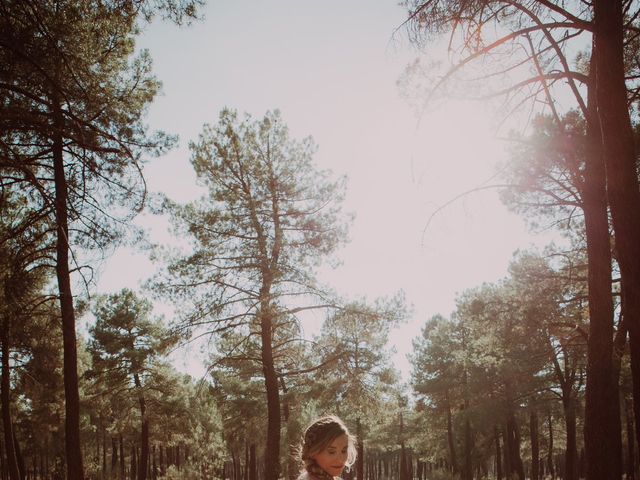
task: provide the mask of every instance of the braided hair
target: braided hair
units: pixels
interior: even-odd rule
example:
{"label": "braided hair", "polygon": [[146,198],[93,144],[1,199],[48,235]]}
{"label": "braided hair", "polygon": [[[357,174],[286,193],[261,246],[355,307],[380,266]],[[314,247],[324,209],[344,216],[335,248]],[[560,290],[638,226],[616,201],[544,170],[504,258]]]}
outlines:
{"label": "braided hair", "polygon": [[304,434],[300,452],[300,458],[306,471],[313,476],[321,480],[333,480],[333,477],[323,470],[312,457],[321,452],[337,438],[345,434],[348,438],[347,457],[346,465],[348,469],[355,461],[357,453],[356,448],[356,438],[350,434],[347,428],[339,417],[332,415],[327,415],[318,419],[308,426]]}

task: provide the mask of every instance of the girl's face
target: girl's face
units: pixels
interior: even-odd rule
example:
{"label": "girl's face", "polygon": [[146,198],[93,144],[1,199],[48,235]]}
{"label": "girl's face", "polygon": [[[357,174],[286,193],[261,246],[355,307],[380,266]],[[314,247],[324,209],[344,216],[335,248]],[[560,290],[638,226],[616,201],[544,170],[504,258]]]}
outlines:
{"label": "girl's face", "polygon": [[339,476],[344,468],[347,460],[348,446],[348,438],[346,434],[343,434],[332,441],[321,451],[310,457],[326,472],[332,476]]}

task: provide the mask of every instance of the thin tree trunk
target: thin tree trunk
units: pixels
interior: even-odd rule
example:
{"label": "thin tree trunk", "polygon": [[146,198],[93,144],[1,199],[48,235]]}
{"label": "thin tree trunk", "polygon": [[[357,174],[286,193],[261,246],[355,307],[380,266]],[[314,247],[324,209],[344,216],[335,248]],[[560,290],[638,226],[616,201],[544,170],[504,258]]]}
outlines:
{"label": "thin tree trunk", "polygon": [[1,393],[4,440],[4,444],[6,457],[6,469],[9,475],[9,480],[20,480],[20,472],[14,443],[13,424],[11,417],[10,402],[10,370],[9,359],[8,328],[6,319],[3,323],[2,346],[2,366]]}
{"label": "thin tree trunk", "polygon": [[508,472],[508,476],[515,472],[519,480],[524,480],[525,477],[524,472],[524,467],[520,452],[520,435],[519,430],[515,416],[512,410],[508,413],[507,424],[507,435],[509,439],[510,468],[512,469]]}
{"label": "thin tree trunk", "polygon": [[124,443],[123,438],[121,433],[119,436],[119,442],[120,464],[120,480],[124,480],[126,475],[125,459],[124,450]]}
{"label": "thin tree trunk", "polygon": [[548,457],[547,459],[548,469],[552,480],[556,479],[555,478],[555,473],[553,453],[554,443],[553,427],[552,416],[549,412],[548,419],[548,432],[549,436],[548,441]]}
{"label": "thin tree trunk", "polygon": [[24,458],[22,454],[19,442],[17,438],[15,429],[13,429],[13,440],[15,451],[16,458],[17,460],[20,477],[21,480],[25,480],[27,476],[27,470]]}
{"label": "thin tree trunk", "polygon": [[447,388],[445,391],[445,400],[447,412],[447,436],[449,453],[449,457],[451,468],[454,473],[458,473],[458,468],[456,455],[455,446],[452,417],[452,411],[450,402],[449,391]]}
{"label": "thin tree trunk", "polygon": [[232,472],[231,476],[232,480],[239,480],[239,459],[235,452],[232,449],[231,454],[232,468]]}
{"label": "thin tree trunk", "polygon": [[157,480],[158,475],[158,471],[156,459],[156,446],[154,443],[152,450],[152,478],[153,480]]}
{"label": "thin tree trunk", "polygon": [[244,466],[245,466],[243,474],[243,480],[249,480],[249,444],[247,439],[245,438],[245,456]]}
{"label": "thin tree trunk", "polygon": [[531,463],[531,480],[539,480],[540,475],[539,468],[540,461],[539,454],[538,422],[537,413],[532,409],[530,413],[530,431],[531,453],[532,458]]}
{"label": "thin tree trunk", "polygon": [[364,474],[363,470],[364,464],[364,443],[362,430],[360,416],[356,420],[356,433],[358,441],[357,444],[356,472],[357,476],[357,480],[364,480]]}
{"label": "thin tree trunk", "polygon": [[255,443],[252,443],[250,447],[249,476],[249,480],[257,480],[258,476],[257,466],[256,445]]}
{"label": "thin tree trunk", "polygon": [[503,455],[504,473],[506,478],[509,480],[512,474],[513,467],[512,466],[512,458],[511,449],[513,448],[510,436],[508,432],[509,430],[508,424],[505,422],[502,430],[504,450]]}
{"label": "thin tree trunk", "polygon": [[136,388],[138,391],[138,398],[141,417],[141,450],[139,466],[137,476],[137,480],[146,480],[148,468],[149,448],[149,420],[146,411],[146,404],[144,395],[142,392],[142,387],[138,373],[134,373],[134,381]]}
{"label": "thin tree trunk", "polygon": [[496,461],[496,480],[502,480],[503,477],[501,452],[500,441],[500,435],[498,427],[494,425],[494,433],[496,453],[495,455]]}
{"label": "thin tree trunk", "polygon": [[473,444],[471,424],[468,414],[467,408],[465,408],[465,416],[466,414],[464,429],[465,429],[464,444],[465,456],[464,463],[463,480],[473,480],[473,462],[472,458]]}
{"label": "thin tree trunk", "polygon": [[[399,462],[400,460],[399,476],[400,480],[408,480],[407,462],[405,446],[404,441],[404,425],[402,412],[400,412],[400,444],[401,448]],[[362,475],[363,480],[365,475]]]}
{"label": "thin tree trunk", "polygon": [[103,425],[102,432],[102,472],[101,479],[105,479],[107,475],[107,443],[106,430]]}
{"label": "thin tree trunk", "polygon": [[65,450],[67,466],[67,480],[84,480],[84,474],[82,458],[82,447],[80,439],[80,413],[79,382],[77,370],[77,353],[75,319],[69,267],[69,237],[67,204],[68,200],[68,190],[64,166],[62,133],[63,123],[61,107],[58,99],[54,97],[53,102],[54,131],[52,148],[54,169],[56,227],[56,272],[62,321],[63,351],[63,368],[65,399]]}
{"label": "thin tree trunk", "polygon": [[463,375],[464,405],[464,460],[462,476],[462,480],[473,480],[473,467],[472,456],[473,444],[471,427],[471,423],[469,415],[470,404],[468,386],[468,374],[466,366],[463,371]]}
{"label": "thin tree trunk", "polygon": [[138,463],[137,462],[137,454],[135,445],[131,445],[131,461],[130,478],[131,480],[135,480],[137,476]]}
{"label": "thin tree trunk", "polygon": [[111,458],[111,477],[114,478],[117,476],[118,456],[118,448],[117,439],[114,437],[112,437],[111,440],[112,453]]}

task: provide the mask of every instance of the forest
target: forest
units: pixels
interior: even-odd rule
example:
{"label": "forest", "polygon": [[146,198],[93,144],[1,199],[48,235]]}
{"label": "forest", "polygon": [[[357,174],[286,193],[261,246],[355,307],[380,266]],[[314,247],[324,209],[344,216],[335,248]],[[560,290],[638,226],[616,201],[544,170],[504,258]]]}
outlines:
{"label": "forest", "polygon": [[[319,146],[311,137],[297,138],[277,107],[256,115],[225,107],[189,142],[190,164],[203,195],[187,203],[148,191],[144,167],[177,146],[175,134],[150,128],[145,117],[162,89],[149,52],[135,44],[149,22],[168,22],[188,29],[201,18],[205,0],[0,0],[0,305],[1,389],[0,480],[212,479],[221,480],[295,480],[301,471],[296,452],[305,426],[323,412],[339,415],[357,437],[358,458],[344,480],[615,480],[639,478],[640,468],[640,183],[637,152],[640,63],[640,2],[629,0],[403,0],[404,24],[389,24],[390,35],[404,35],[417,50],[428,52],[438,39],[448,39],[447,64],[411,63],[397,83],[407,96],[425,105],[462,92],[501,104],[505,118],[528,118],[526,128],[510,132],[508,159],[487,187],[499,191],[501,201],[534,229],[553,230],[563,242],[514,252],[506,276],[459,292],[454,309],[425,319],[408,355],[411,368],[406,382],[394,364],[390,333],[403,327],[412,314],[412,300],[401,290],[373,298],[354,298],[323,283],[317,273],[348,242],[352,216],[344,207],[347,179],[314,163]],[[99,267],[119,245],[144,245],[156,271],[139,290],[95,291]],[[193,341],[206,346],[206,375],[195,377],[176,368],[170,355]],[[166,218],[175,244],[152,243],[133,219],[144,212]],[[317,334],[305,335],[304,322],[321,323]],[[161,302],[173,306],[170,319],[156,311]],[[435,214],[447,215],[446,203]]]}

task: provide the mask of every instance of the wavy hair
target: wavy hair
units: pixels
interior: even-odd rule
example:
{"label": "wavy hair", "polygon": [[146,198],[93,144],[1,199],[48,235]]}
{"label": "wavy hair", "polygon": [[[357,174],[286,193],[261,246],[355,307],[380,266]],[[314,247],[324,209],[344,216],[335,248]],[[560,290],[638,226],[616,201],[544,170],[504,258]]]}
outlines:
{"label": "wavy hair", "polygon": [[300,450],[300,458],[306,471],[317,475],[317,465],[312,457],[323,450],[337,438],[345,434],[348,438],[347,457],[346,465],[349,469],[355,462],[357,455],[356,445],[357,441],[356,437],[350,433],[343,421],[338,417],[334,415],[327,415],[316,420],[311,424],[305,430]]}

